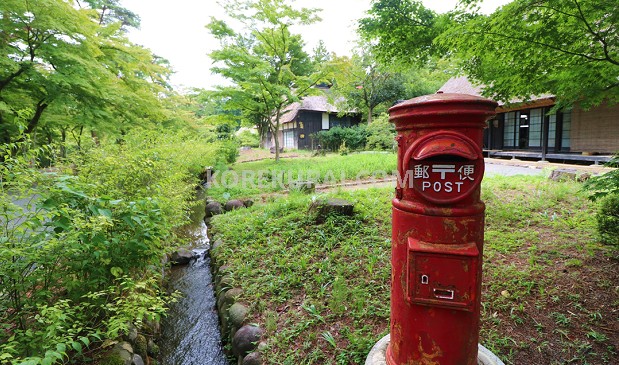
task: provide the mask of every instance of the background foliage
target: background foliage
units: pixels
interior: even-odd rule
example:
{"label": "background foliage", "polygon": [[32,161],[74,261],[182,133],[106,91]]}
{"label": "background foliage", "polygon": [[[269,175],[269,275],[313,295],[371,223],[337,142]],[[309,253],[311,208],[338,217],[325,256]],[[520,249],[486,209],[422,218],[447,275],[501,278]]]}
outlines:
{"label": "background foliage", "polygon": [[606,102],[612,105],[619,101],[619,61],[617,57],[619,44],[617,5],[609,1],[553,0],[548,1],[526,0],[515,0],[488,15],[478,13],[477,0],[463,1],[450,12],[438,14],[427,8],[419,0],[381,0],[373,2],[367,17],[360,21],[360,32],[367,41],[374,45],[374,51],[384,64],[422,65],[430,60],[444,58],[453,63],[452,70],[466,74],[474,83],[483,85],[483,94],[496,100],[507,102],[517,98],[525,100],[535,95],[553,94],[559,106],[570,106],[577,102],[586,108]]}

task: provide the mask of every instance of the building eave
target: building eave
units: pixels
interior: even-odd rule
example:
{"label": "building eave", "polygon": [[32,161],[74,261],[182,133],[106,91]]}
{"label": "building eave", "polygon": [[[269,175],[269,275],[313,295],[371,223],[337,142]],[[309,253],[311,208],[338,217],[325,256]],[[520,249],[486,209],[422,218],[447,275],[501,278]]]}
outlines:
{"label": "building eave", "polygon": [[496,113],[502,113],[520,110],[544,107],[549,107],[555,105],[555,99],[554,95],[549,97],[546,97],[524,102],[515,102],[515,103],[499,105],[496,109]]}
{"label": "building eave", "polygon": [[[506,103],[501,101],[497,101],[498,105],[496,111],[500,113],[525,109],[551,106],[555,104],[555,95],[545,94],[538,96],[532,96],[530,100],[513,99]],[[451,78],[438,90],[445,93],[456,93],[472,95],[482,97],[481,92],[484,85],[473,85],[466,76],[464,76]]]}

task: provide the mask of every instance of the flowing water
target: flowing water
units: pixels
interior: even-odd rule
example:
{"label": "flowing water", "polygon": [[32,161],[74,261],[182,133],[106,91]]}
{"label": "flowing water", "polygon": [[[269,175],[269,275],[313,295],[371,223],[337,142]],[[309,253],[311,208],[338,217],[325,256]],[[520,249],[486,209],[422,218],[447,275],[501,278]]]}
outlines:
{"label": "flowing water", "polygon": [[192,224],[186,227],[185,234],[193,240],[193,251],[200,255],[187,266],[172,267],[169,278],[169,289],[181,292],[182,296],[178,302],[172,304],[167,316],[162,321],[162,334],[158,342],[160,347],[160,356],[159,363],[163,365],[229,365],[222,349],[216,304],[210,268],[210,260],[208,256],[209,240],[207,234],[207,228],[203,221],[204,205],[195,208],[192,218]]}

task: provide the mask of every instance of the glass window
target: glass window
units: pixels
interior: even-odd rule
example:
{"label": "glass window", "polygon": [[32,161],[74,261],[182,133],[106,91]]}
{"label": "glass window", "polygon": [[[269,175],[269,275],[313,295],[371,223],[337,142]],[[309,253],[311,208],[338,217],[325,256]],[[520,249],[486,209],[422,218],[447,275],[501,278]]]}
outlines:
{"label": "glass window", "polygon": [[561,145],[562,149],[569,149],[571,146],[571,110],[563,111],[562,133],[561,139],[562,141]]}
{"label": "glass window", "polygon": [[322,130],[329,129],[329,117],[328,113],[324,113],[323,111],[322,116]]}
{"label": "glass window", "polygon": [[516,130],[516,116],[514,112],[505,113],[504,134],[504,147],[516,147],[516,142],[518,138]]}
{"label": "glass window", "polygon": [[557,132],[556,126],[557,128],[556,121],[556,114],[550,114],[549,117],[548,139],[548,147],[553,149],[556,145],[556,130]]}
{"label": "glass window", "polygon": [[284,143],[284,147],[287,148],[294,148],[294,131],[285,131],[284,133],[283,131]]}
{"label": "glass window", "polygon": [[542,143],[543,112],[542,114],[543,109],[539,108],[530,110],[529,125],[529,147],[541,147]]}

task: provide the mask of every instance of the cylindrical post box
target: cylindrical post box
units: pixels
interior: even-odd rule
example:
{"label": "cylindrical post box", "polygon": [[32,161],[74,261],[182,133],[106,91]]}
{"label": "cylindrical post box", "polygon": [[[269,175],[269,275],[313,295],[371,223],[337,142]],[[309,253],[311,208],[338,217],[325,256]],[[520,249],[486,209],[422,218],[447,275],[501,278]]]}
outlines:
{"label": "cylindrical post box", "polygon": [[388,365],[477,365],[484,221],[485,206],[480,199],[480,186],[484,171],[484,160],[482,150],[483,131],[489,118],[495,115],[496,103],[488,99],[462,94],[438,93],[409,100],[390,108],[390,121],[395,123],[397,132],[399,177],[393,202],[392,231],[392,273],[390,342],[386,356]]}

